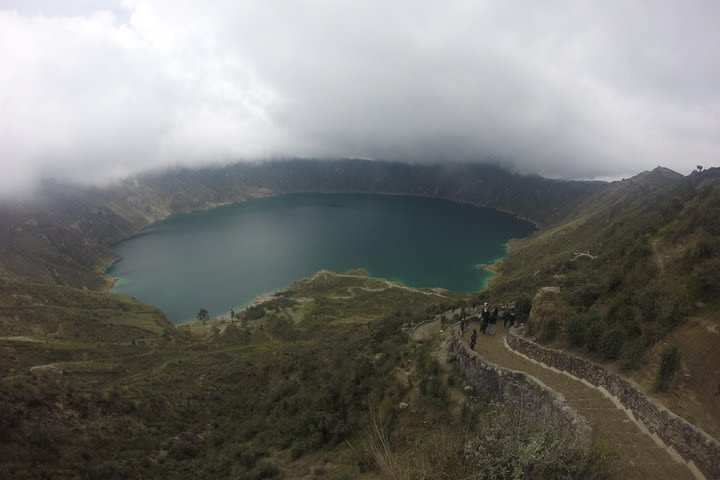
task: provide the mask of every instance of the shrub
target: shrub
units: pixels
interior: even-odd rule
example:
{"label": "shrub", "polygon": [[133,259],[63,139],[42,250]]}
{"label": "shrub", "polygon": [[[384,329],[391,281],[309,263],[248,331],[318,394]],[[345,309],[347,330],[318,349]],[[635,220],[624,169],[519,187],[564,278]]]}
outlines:
{"label": "shrub", "polygon": [[605,329],[604,324],[600,321],[594,321],[587,329],[585,338],[586,348],[591,352],[599,351],[598,350],[603,333]]}
{"label": "shrub", "polygon": [[668,391],[675,375],[680,365],[680,351],[676,346],[672,345],[665,348],[662,354],[661,362],[656,381],[656,389],[659,391],[664,392]]}
{"label": "shrub", "polygon": [[531,410],[502,408],[495,410],[480,428],[479,435],[466,441],[463,451],[465,460],[475,468],[475,474],[463,478],[493,478],[497,479],[512,478],[576,478],[597,479],[609,477],[608,454],[594,447],[589,449],[580,448],[571,426],[548,408]]}
{"label": "shrub", "polygon": [[621,370],[625,371],[632,370],[636,370],[640,365],[645,349],[642,339],[634,345],[624,358],[621,364]]}
{"label": "shrub", "polygon": [[546,343],[550,342],[555,339],[559,329],[559,325],[557,319],[553,318],[550,318],[542,325],[540,337],[539,339],[541,343]]}
{"label": "shrub", "polygon": [[608,292],[614,292],[619,288],[623,281],[623,275],[621,269],[615,269],[608,274],[605,284],[605,287]]}
{"label": "shrub", "polygon": [[273,464],[266,462],[261,462],[251,469],[243,472],[237,472],[237,469],[231,473],[235,474],[234,478],[238,480],[259,480],[275,478],[282,478],[282,472]]}
{"label": "shrub", "polygon": [[267,325],[267,329],[270,334],[278,339],[287,340],[296,340],[299,336],[300,333],[291,320],[287,318],[278,316],[273,314],[268,318]]}
{"label": "shrub", "polygon": [[566,332],[566,336],[569,346],[580,346],[584,344],[586,336],[588,324],[583,316],[578,316],[573,317],[567,324]]}
{"label": "shrub", "polygon": [[530,298],[526,295],[522,295],[516,300],[515,305],[516,317],[518,322],[524,322],[528,320],[530,312],[532,306],[532,302]]}
{"label": "shrub", "polygon": [[602,337],[599,344],[599,350],[605,360],[618,358],[619,354],[624,342],[624,332],[618,328],[613,328],[605,333]]}
{"label": "shrub", "polygon": [[398,311],[393,314],[382,319],[374,333],[374,339],[379,344],[387,340],[393,339],[403,342],[407,340],[407,334],[403,333],[402,329],[402,325],[406,323],[412,323],[415,319],[407,313]]}
{"label": "shrub", "polygon": [[577,287],[570,291],[569,296],[569,300],[571,304],[581,310],[586,310],[590,308],[600,296],[600,290],[597,285],[589,283]]}
{"label": "shrub", "polygon": [[693,271],[693,278],[699,291],[705,294],[707,294],[718,291],[720,288],[720,257],[716,257],[705,261],[695,267]]}

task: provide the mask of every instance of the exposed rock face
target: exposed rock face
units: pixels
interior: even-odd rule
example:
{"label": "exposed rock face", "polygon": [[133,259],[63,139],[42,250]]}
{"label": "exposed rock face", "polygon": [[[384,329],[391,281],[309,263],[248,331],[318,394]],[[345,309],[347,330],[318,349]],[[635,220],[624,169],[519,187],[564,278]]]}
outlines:
{"label": "exposed rock face", "polygon": [[448,346],[448,361],[457,361],[460,368],[464,373],[468,384],[478,390],[486,393],[503,401],[521,405],[534,409],[548,408],[557,413],[561,418],[565,418],[572,425],[578,445],[589,445],[592,438],[592,429],[585,418],[579,415],[566,401],[562,395],[551,389],[535,378],[523,372],[505,369],[485,360],[467,346],[454,331],[450,338]]}
{"label": "exposed rock face", "polygon": [[652,433],[656,435],[679,453],[690,464],[694,465],[709,479],[720,479],[720,442],[703,431],[655,402],[650,398],[634,383],[589,361],[574,355],[554,349],[547,348],[511,332],[507,337],[508,344],[512,349],[544,364],[569,373],[576,377],[608,392]]}

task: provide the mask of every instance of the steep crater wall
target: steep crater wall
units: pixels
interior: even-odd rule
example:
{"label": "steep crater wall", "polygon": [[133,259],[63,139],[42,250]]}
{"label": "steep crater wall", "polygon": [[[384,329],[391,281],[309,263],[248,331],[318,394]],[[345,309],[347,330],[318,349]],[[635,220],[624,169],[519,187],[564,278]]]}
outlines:
{"label": "steep crater wall", "polygon": [[709,479],[720,479],[720,443],[705,432],[652,400],[634,383],[600,366],[580,357],[558,350],[542,346],[511,331],[507,336],[507,343],[514,350],[536,361],[559,370],[564,371],[588,383],[613,397],[647,429],[651,435],[655,435],[665,443],[679,453],[691,468],[695,467]]}

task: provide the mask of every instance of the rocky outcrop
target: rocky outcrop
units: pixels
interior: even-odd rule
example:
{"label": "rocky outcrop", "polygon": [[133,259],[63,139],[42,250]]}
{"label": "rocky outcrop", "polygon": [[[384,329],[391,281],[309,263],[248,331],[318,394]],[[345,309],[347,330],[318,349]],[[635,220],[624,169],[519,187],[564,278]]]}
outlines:
{"label": "rocky outcrop", "polygon": [[585,418],[578,414],[567,402],[562,395],[554,391],[532,376],[520,371],[506,369],[485,360],[467,346],[463,340],[453,331],[448,343],[448,360],[457,362],[460,368],[464,372],[467,383],[479,391],[505,402],[519,404],[535,409],[549,409],[568,421],[572,427],[578,444],[587,446],[592,440],[592,429]]}
{"label": "rocky outcrop", "polygon": [[617,374],[583,358],[558,350],[542,346],[511,331],[507,337],[508,347],[536,361],[558,370],[566,372],[599,389],[610,396],[631,414],[633,418],[653,435],[680,454],[692,470],[697,469],[709,479],[720,479],[720,442],[698,428],[657,403],[645,394],[639,386]]}

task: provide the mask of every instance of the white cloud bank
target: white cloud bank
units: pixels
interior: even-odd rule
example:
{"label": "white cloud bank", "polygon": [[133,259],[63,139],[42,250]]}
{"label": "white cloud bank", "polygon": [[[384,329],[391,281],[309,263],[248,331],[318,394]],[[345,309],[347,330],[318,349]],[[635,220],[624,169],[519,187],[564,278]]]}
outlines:
{"label": "white cloud bank", "polygon": [[0,0],[0,189],[9,193],[27,188],[44,175],[95,183],[166,165],[194,165],[281,156],[357,157],[426,162],[500,160],[520,170],[561,177],[620,176],[662,164],[686,173],[697,164],[712,166],[720,157],[720,33],[715,24],[720,15],[720,3],[713,1],[560,1],[519,3],[498,1],[281,1],[259,0],[198,2],[187,0],[149,0],[57,2],[53,0]]}

